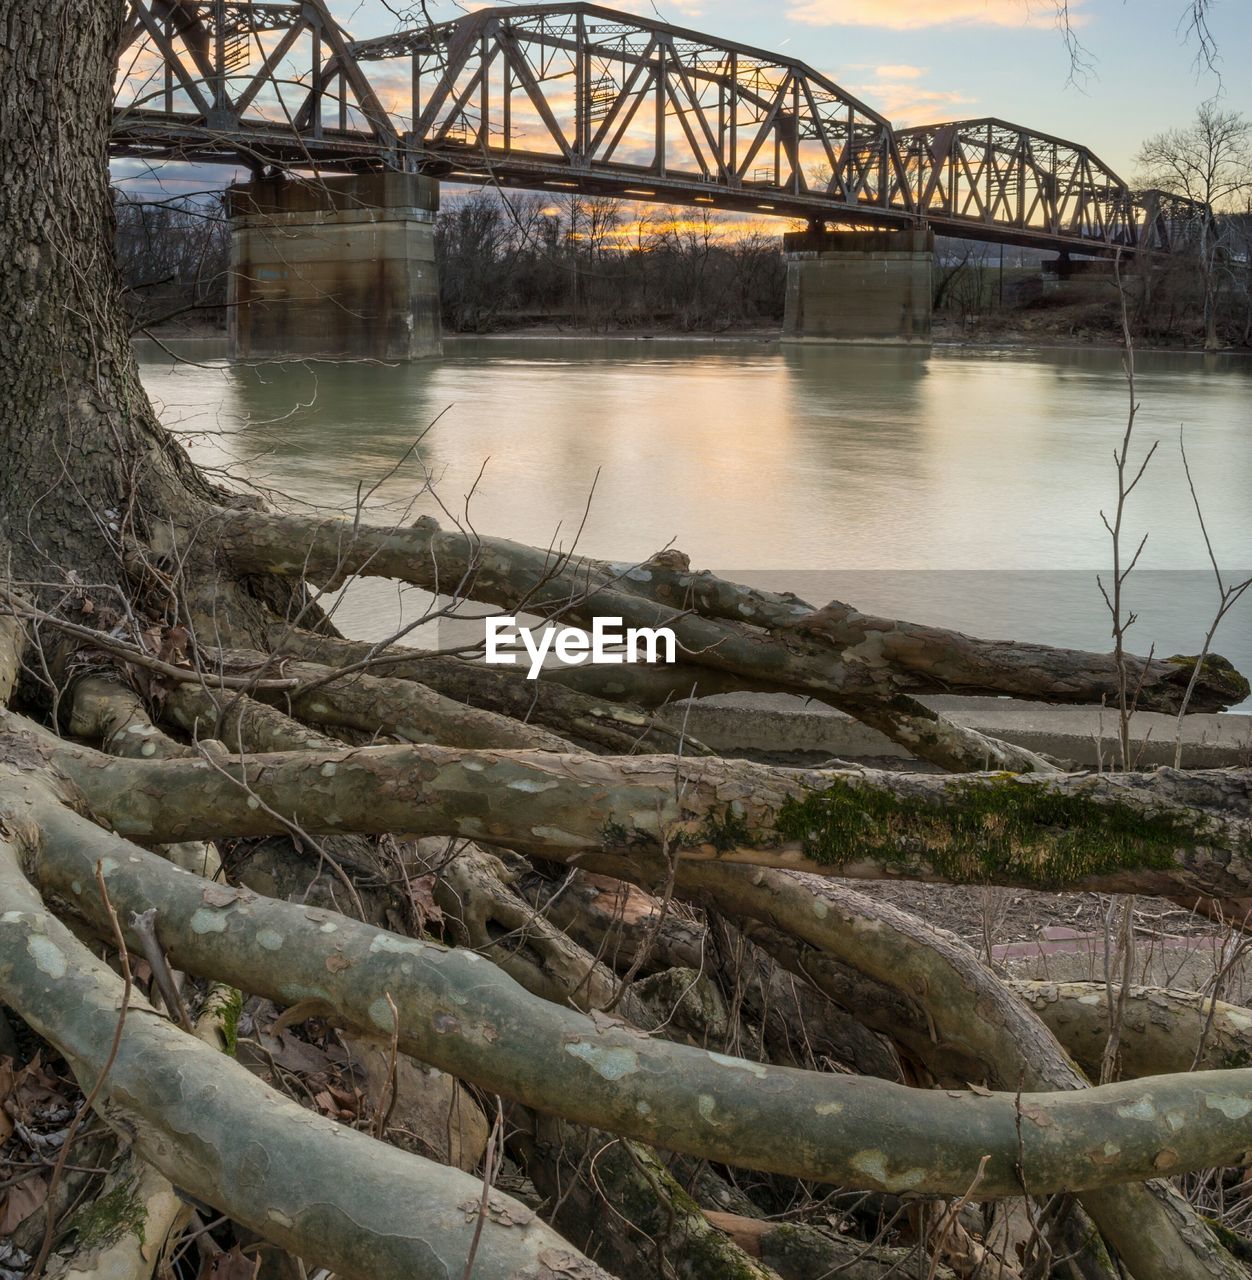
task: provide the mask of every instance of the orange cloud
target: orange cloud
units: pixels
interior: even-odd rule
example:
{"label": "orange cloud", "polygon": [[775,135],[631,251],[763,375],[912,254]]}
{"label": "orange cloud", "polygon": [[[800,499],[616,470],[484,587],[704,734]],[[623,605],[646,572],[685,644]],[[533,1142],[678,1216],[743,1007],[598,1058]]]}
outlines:
{"label": "orange cloud", "polygon": [[898,128],[968,117],[976,113],[970,109],[976,100],[955,91],[927,89],[913,82],[880,81],[872,83],[850,86],[850,91],[884,115]]}
{"label": "orange cloud", "polygon": [[917,80],[925,74],[927,69],[906,64],[888,64],[878,66],[874,68],[875,75],[883,81]]}
{"label": "orange cloud", "polygon": [[[811,25],[847,25],[874,26],[900,30],[948,24],[963,24],[1011,27],[1056,25],[1057,7],[1055,0],[799,0],[788,9],[788,18]],[[1084,16],[1079,10],[1084,0],[1070,0],[1070,23],[1075,26],[1083,24]]]}

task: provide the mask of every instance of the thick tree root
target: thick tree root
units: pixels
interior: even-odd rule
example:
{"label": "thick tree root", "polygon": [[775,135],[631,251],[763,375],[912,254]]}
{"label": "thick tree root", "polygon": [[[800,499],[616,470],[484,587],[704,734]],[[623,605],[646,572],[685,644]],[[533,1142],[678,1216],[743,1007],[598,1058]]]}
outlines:
{"label": "thick tree root", "polygon": [[[173,740],[151,721],[143,701],[134,690],[112,678],[90,675],[74,681],[69,692],[69,730],[74,735],[99,744],[107,754],[133,759],[184,758],[195,754],[194,749]],[[215,846],[209,841],[165,842],[161,851],[173,862],[196,874],[215,879],[221,872],[221,861]]]}
{"label": "thick tree root", "polygon": [[922,757],[949,769],[976,770],[988,767],[1050,771],[1054,766],[1027,750],[995,741],[929,712],[904,692],[898,672],[876,669],[860,655],[845,663],[830,646],[790,632],[781,639],[743,623],[699,616],[644,595],[647,568],[616,574],[593,561],[575,560],[500,540],[478,541],[439,532],[432,521],[422,521],[411,529],[390,531],[254,513],[231,513],[208,532],[242,571],[306,576],[339,582],[347,572],[393,577],[437,592],[451,578],[465,586],[469,596],[520,611],[541,612],[587,625],[598,615],[638,628],[670,627],[687,661],[818,697],[858,718],[872,710],[874,726]]}
{"label": "thick tree root", "polygon": [[[7,909],[0,917],[0,995],[70,1061],[81,1081],[94,1082],[108,1066],[100,1107],[101,1115],[161,1172],[186,1190],[297,1255],[318,1259],[348,1280],[440,1280],[463,1271],[478,1224],[482,1184],[468,1175],[407,1154],[322,1118],[269,1089],[245,1070],[158,1016],[133,995],[116,1059],[107,1058],[119,1017],[122,983],[54,918],[22,877],[17,847],[0,842],[0,893]],[[492,1192],[476,1257],[475,1276],[503,1280],[558,1275],[603,1276],[518,1202]]]}
{"label": "thick tree root", "polygon": [[[892,1275],[919,1280],[957,1280],[957,1273],[948,1266],[935,1264],[918,1250],[862,1244],[852,1240],[842,1239],[801,1222],[781,1223],[716,1211],[706,1211],[709,1222],[732,1238],[750,1257],[757,1258],[782,1280],[827,1280],[835,1275],[852,1280],[883,1280]],[[983,1258],[988,1275],[996,1273],[997,1264]]]}
{"label": "thick tree root", "polygon": [[[771,948],[771,937],[749,927],[747,933],[860,1017],[869,1026],[892,1037],[941,1081],[950,1085],[981,1081],[1003,1090],[1085,1089],[1087,1083],[1046,1028],[958,939],[916,918],[829,881],[760,869],[696,863],[681,866],[677,886],[684,893],[699,893],[731,916],[766,922],[780,930],[782,946]],[[1188,1275],[1198,1277],[1228,1274],[1230,1259],[1188,1204],[1166,1183],[1154,1182],[1145,1187],[1125,1186],[1083,1195],[1083,1205],[1137,1277]],[[806,955],[796,949],[797,941],[818,949]],[[886,991],[887,1000],[878,999],[876,988]]]}
{"label": "thick tree root", "polygon": [[50,1258],[47,1273],[51,1280],[139,1280],[153,1274],[170,1235],[182,1229],[190,1215],[191,1207],[178,1197],[170,1181],[156,1169],[138,1158],[133,1152],[120,1153],[98,1193],[74,1213],[65,1224],[76,1236],[74,1248],[68,1256]]}
{"label": "thick tree root", "polygon": [[[560,555],[504,540],[442,531],[429,519],[407,529],[383,529],[284,514],[225,511],[209,534],[241,571],[322,578],[356,573],[393,578],[438,591],[461,579],[470,598],[538,613],[543,605],[575,620],[614,615],[635,626],[673,625],[685,652],[704,666],[787,685],[849,696],[966,692],[1096,704],[1117,697],[1118,673],[1112,657],[1037,645],[981,640],[952,631],[871,617],[838,602],[816,610],[804,601],[740,586],[705,573],[690,574],[681,554],[669,550],[640,565],[616,564]],[[1143,710],[1177,711],[1194,664],[1188,661],[1129,658],[1130,674]],[[1220,710],[1247,697],[1249,684],[1222,659],[1208,659],[1191,697],[1194,710]]]}
{"label": "thick tree root", "polygon": [[[1252,770],[1157,771],[1149,774],[954,777],[866,770],[786,770],[744,761],[562,756],[538,752],[476,752],[429,746],[381,747],[254,756],[214,767],[202,760],[116,760],[107,765],[87,750],[44,738],[50,758],[80,787],[92,811],[121,833],[145,841],[273,834],[295,821],[312,833],[355,832],[458,836],[556,860],[608,854],[597,868],[629,878],[631,856],[671,850],[681,862],[717,860],[870,879],[896,877],[947,882],[1152,893],[1191,905],[1200,897],[1237,903],[1252,891]],[[0,713],[0,731],[41,736],[32,722]]]}
{"label": "thick tree root", "polygon": [[131,688],[114,679],[98,675],[89,675],[74,681],[68,700],[70,709],[67,727],[72,736],[97,743],[107,754],[130,758],[173,758],[195,756],[195,749],[169,739],[153,722],[143,699]]}
{"label": "thick tree root", "polygon": [[[1147,987],[1131,988],[1122,1002],[1118,985],[1113,984],[1113,997],[1122,1010],[1119,1044],[1120,1078],[1147,1078],[1164,1073],[1252,1066],[1252,1011],[1196,993]],[[1104,983],[1008,980],[1007,985],[1029,1005],[1090,1076],[1097,1077],[1109,1030],[1109,993]]]}
{"label": "thick tree root", "polygon": [[231,753],[303,750],[339,750],[343,745],[341,741],[293,719],[280,710],[241,693],[207,688],[194,683],[184,683],[171,690],[162,704],[161,719],[196,742],[210,739],[222,741]]}
{"label": "thick tree root", "polygon": [[1137,1081],[1076,1092],[953,1094],[915,1090],[868,1078],[818,1074],[738,1060],[662,1041],[537,1000],[472,952],[449,951],[336,917],[214,886],[178,871],[47,801],[36,802],[29,787],[15,803],[19,815],[35,804],[43,838],[35,872],[41,883],[88,916],[99,909],[82,887],[97,859],[105,857],[109,890],[122,912],[153,904],[170,927],[162,940],[179,968],[233,982],[286,1003],[316,1000],[355,1024],[387,1035],[393,1026],[387,995],[399,1007],[403,1051],[518,1102],[647,1142],[723,1162],[871,1189],[959,1196],[967,1189],[984,1154],[990,1155],[980,1193],[989,1197],[1057,1189],[1085,1189],[1238,1162],[1252,1146],[1252,1082],[1239,1070],[1156,1077],[1148,1098]]}
{"label": "thick tree root", "polygon": [[[349,729],[372,737],[379,734],[414,743],[431,742],[470,748],[523,749],[565,752],[577,750],[570,741],[548,729],[450,699],[417,682],[362,673],[340,675],[334,667],[286,658],[280,666],[284,675],[315,687],[308,692],[259,689],[256,695],[301,720],[333,729]],[[230,649],[216,654],[226,670],[259,670],[269,661],[263,653]]]}

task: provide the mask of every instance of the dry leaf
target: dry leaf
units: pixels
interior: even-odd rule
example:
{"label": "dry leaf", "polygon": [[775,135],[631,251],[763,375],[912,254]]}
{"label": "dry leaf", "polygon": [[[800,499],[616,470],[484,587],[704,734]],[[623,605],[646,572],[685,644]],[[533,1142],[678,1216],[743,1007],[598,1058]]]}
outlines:
{"label": "dry leaf", "polygon": [[205,888],[202,895],[203,901],[208,905],[216,907],[227,907],[244,897],[239,889],[228,885],[213,884]]}
{"label": "dry leaf", "polygon": [[433,894],[436,877],[434,872],[408,880],[408,888],[411,901],[418,918],[419,926],[424,928],[427,923],[441,925],[444,919],[442,911],[435,901]]}
{"label": "dry leaf", "polygon": [[35,1175],[8,1189],[0,1215],[0,1237],[10,1235],[24,1220],[41,1207],[47,1198],[48,1184],[43,1175]]}

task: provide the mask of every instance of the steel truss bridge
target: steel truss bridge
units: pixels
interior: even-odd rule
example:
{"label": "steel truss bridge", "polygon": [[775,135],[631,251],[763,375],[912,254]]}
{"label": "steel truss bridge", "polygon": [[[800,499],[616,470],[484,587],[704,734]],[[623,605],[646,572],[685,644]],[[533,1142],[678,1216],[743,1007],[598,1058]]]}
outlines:
{"label": "steel truss bridge", "polygon": [[229,0],[132,0],[120,50],[111,153],[122,156],[245,164],[258,174],[273,167],[318,172],[389,168],[465,182],[743,211],[862,227],[931,228],[940,234],[1098,256],[1178,250],[1209,212],[1202,206],[1162,192],[1133,190],[1086,147],[989,117],[903,130],[803,62],[586,2],[488,9],[380,38],[353,41],[318,0],[282,3]]}

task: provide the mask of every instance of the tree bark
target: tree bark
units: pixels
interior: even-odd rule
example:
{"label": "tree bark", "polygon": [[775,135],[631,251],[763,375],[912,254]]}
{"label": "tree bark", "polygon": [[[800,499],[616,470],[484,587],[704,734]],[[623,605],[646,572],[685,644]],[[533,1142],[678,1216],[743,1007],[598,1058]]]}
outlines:
{"label": "tree bark", "polygon": [[113,213],[105,150],[111,119],[116,50],[125,8],[122,0],[86,5],[76,0],[51,0],[35,9],[11,3],[0,13],[0,171],[0,222],[5,238],[5,261],[0,270],[0,330],[14,340],[6,342],[6,393],[0,406],[0,438],[4,440],[5,467],[0,489],[0,524],[14,582],[62,584],[71,569],[86,588],[126,589],[122,533],[146,534],[163,514],[188,513],[223,496],[208,485],[156,419],[139,379],[112,255]]}
{"label": "tree bark", "polygon": [[[940,629],[866,616],[838,602],[817,611],[802,601],[761,592],[706,575],[675,575],[665,567],[667,552],[637,567],[567,557],[504,540],[442,531],[430,520],[407,529],[364,528],[337,521],[244,511],[221,516],[210,535],[242,571],[263,573],[306,573],[318,581],[355,573],[394,578],[438,591],[457,581],[465,595],[497,605],[585,622],[596,616],[619,617],[632,626],[672,626],[687,662],[828,698],[883,697],[953,692],[1092,703],[1115,696],[1118,675],[1111,656],[1011,642],[987,641]],[[1127,658],[1142,710],[1177,711],[1195,663],[1189,659],[1145,659]],[[1190,702],[1194,710],[1220,710],[1248,696],[1248,682],[1222,658],[1207,659]]]}
{"label": "tree bark", "polygon": [[[950,776],[866,770],[789,770],[742,761],[564,756],[541,752],[466,751],[423,745],[255,755],[239,760],[112,760],[104,764],[87,750],[48,740],[45,749],[81,790],[93,812],[120,833],[145,841],[275,834],[296,821],[313,833],[350,832],[458,836],[562,862],[599,854],[629,870],[632,855],[671,852],[680,860],[758,865],[863,879],[885,878],[1157,894],[1191,907],[1201,898],[1236,906],[1252,894],[1252,770],[1157,771],[1151,774]],[[39,732],[30,721],[0,713],[0,729],[22,739]]]}

